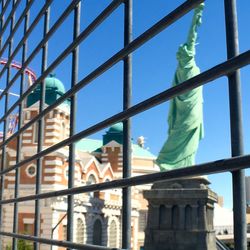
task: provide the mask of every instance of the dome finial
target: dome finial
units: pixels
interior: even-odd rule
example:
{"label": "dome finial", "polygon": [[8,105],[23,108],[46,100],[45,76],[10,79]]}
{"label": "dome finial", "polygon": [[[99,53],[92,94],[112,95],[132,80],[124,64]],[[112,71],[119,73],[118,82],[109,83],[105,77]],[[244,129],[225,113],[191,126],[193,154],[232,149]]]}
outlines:
{"label": "dome finial", "polygon": [[48,77],[53,78],[57,75],[53,72],[48,75],[50,76]]}

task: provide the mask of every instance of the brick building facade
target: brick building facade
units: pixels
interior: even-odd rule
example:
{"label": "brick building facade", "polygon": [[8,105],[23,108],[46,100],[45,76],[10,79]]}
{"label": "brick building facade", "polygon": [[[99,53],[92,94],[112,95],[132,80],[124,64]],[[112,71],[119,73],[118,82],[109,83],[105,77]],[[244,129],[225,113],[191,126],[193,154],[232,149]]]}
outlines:
{"label": "brick building facade", "polygon": [[[121,222],[122,194],[121,190],[109,190],[92,193],[74,195],[74,242],[93,244],[117,247],[121,247]],[[122,177],[122,149],[123,133],[122,124],[114,124],[103,136],[103,140],[83,139],[76,144],[75,181],[74,185],[78,186],[109,181]],[[67,197],[58,197],[41,200],[41,237],[66,240],[67,210]],[[43,157],[42,164],[42,181],[41,192],[48,192],[67,188],[68,182],[68,146]],[[69,136],[69,103],[63,103],[52,111],[45,117],[44,126],[44,149],[57,143]],[[132,250],[138,250],[143,243],[146,218],[147,204],[142,197],[142,190],[150,187],[146,185],[132,188]],[[160,171],[154,163],[155,157],[141,145],[132,144],[132,172],[133,176]],[[36,166],[36,161],[20,167],[20,196],[35,194]],[[19,203],[18,226],[20,233],[33,234],[34,228],[34,201],[29,202]],[[22,133],[22,146],[21,159],[24,160],[37,153],[38,126],[37,122]],[[46,95],[45,104],[49,105],[65,93],[63,84],[52,75],[45,80],[46,88]],[[24,109],[24,123],[28,122],[39,113],[40,85],[27,97],[27,103]],[[3,206],[4,215],[3,226],[3,231],[12,231],[13,219],[13,204]],[[4,199],[13,198],[15,178],[15,170],[6,175],[5,182]],[[16,164],[16,141],[13,140],[7,147],[7,168]],[[11,238],[4,238],[4,246],[11,245]],[[50,249],[49,245],[41,245],[40,250]],[[64,249],[58,247],[52,249]]]}

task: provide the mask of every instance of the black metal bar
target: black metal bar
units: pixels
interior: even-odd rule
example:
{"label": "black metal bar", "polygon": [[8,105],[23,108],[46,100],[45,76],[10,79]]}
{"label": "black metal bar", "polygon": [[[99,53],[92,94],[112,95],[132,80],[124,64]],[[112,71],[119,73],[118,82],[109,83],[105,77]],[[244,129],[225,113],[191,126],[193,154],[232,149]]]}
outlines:
{"label": "black metal bar", "polygon": [[[1,8],[0,21],[0,26],[2,30],[4,23],[4,14],[6,10],[7,6],[7,2],[4,6],[4,1],[2,0],[1,4]],[[2,47],[2,37],[0,37],[0,50]],[[8,0],[9,3],[11,0]]]}
{"label": "black metal bar", "polygon": [[[48,1],[50,2],[46,1],[42,8],[34,20],[31,24],[25,35],[18,44],[15,49],[13,53],[9,59],[8,57],[8,60],[6,64],[6,67],[11,63],[15,55],[16,55],[23,45],[23,44],[27,39],[30,34],[34,29],[40,20],[43,16],[45,11],[46,11],[50,4],[53,0]],[[2,48],[0,52],[0,57],[1,57],[4,51]],[[3,73],[0,72],[0,77],[1,77]],[[0,95],[0,99],[2,98]],[[5,68],[2,69],[5,70]],[[22,73],[21,71],[20,75]]]}
{"label": "black metal bar", "polygon": [[[21,15],[17,21],[14,27],[13,28],[12,33],[11,31],[8,37],[5,42],[0,51],[0,58],[1,56],[5,50],[8,45],[9,41],[13,38],[15,34],[22,22],[34,2],[34,0],[31,0],[26,6]],[[25,32],[24,37],[26,34]],[[1,38],[1,34],[0,36]]]}
{"label": "black metal bar", "polygon": [[[6,167],[7,159],[6,155],[7,151],[7,145],[5,145],[2,150],[2,164],[1,169],[3,169]],[[8,135],[8,117],[6,117],[6,119],[4,121],[4,128],[3,137],[3,141],[5,141]],[[0,197],[1,201],[3,199],[4,187],[4,176],[1,176],[1,192]],[[5,113],[8,109],[9,99],[9,95],[8,91],[5,95]],[[11,71],[9,66],[7,69],[6,86],[7,86],[9,81],[11,77]],[[10,20],[11,20],[10,27],[10,33],[13,28],[15,20],[15,16],[14,13],[16,12],[13,12],[13,13]],[[9,43],[8,55],[11,55],[12,51],[13,41],[12,39]],[[0,225],[2,225],[3,217],[2,205],[0,208]],[[16,0],[12,0],[12,6],[16,6],[15,5]],[[2,242],[0,243],[1,244],[2,244]]]}
{"label": "black metal bar", "polygon": [[[243,140],[241,96],[240,77],[240,71],[236,70],[228,75],[229,89],[230,114],[231,136],[231,146],[232,156],[236,156],[243,155]],[[245,179],[245,175],[244,170],[240,170],[232,172],[233,186],[233,200],[234,222],[234,244],[235,250],[247,250],[246,223],[246,212]],[[236,0],[224,0],[225,10],[226,33],[227,49],[227,55],[228,59],[237,56],[239,52],[237,18],[236,4]]]}
{"label": "black metal bar", "polygon": [[[122,248],[130,249],[131,245],[131,187],[125,187],[122,191],[123,194],[122,199]],[[123,178],[127,178],[131,176],[131,152],[132,154],[131,147],[131,119],[129,118],[123,121]],[[123,103],[123,110],[128,110],[131,106],[132,81],[132,55],[130,54],[124,58],[124,72]],[[132,41],[132,0],[126,0],[124,3],[124,48]]]}
{"label": "black metal bar", "polygon": [[[4,175],[1,175],[0,180],[0,200],[4,199],[3,198],[4,190]],[[6,146],[3,146],[2,151],[1,167],[1,171],[3,171],[5,162],[5,155],[4,157],[6,150]],[[4,1],[2,1],[1,7],[2,7],[1,23],[0,22],[1,28],[3,27],[4,19],[4,8],[6,11],[7,2],[4,6]],[[3,208],[1,204],[0,205],[0,230],[2,229],[3,221]],[[0,49],[2,46],[2,39],[0,36]],[[5,141],[6,137],[5,133],[4,135],[3,133],[3,141]],[[0,249],[2,246],[2,240],[0,240]],[[5,103],[5,110],[7,105],[8,106],[9,105]],[[4,120],[4,127],[6,126]],[[11,0],[7,1],[10,2],[10,1]],[[5,127],[4,130],[5,132]]]}
{"label": "black metal bar", "polygon": [[[201,0],[192,1],[188,1],[183,4],[181,9],[180,7],[176,9],[162,19],[152,27],[146,31],[141,35],[133,41],[125,48],[121,50],[92,72],[88,76],[83,79],[76,85],[67,92],[54,103],[45,109],[43,115],[44,115],[50,111],[72,95],[88,84],[90,82],[106,71],[122,59],[142,45],[151,38],[156,35],[165,28],[167,27],[201,2]],[[50,72],[44,72],[43,76],[36,81],[24,94],[8,111],[9,112],[15,108],[18,103],[26,97],[35,87],[38,82],[46,76]],[[35,118],[27,124],[26,123],[26,128],[32,124],[36,118]],[[188,8],[185,13],[179,12],[184,8]],[[2,121],[8,113],[0,119],[0,124]],[[195,6],[193,2],[196,2]],[[146,37],[149,36],[150,38]],[[1,144],[0,147],[1,149]]]}
{"label": "black metal bar", "polygon": [[[10,34],[2,48],[0,40],[0,55],[9,44],[8,61],[0,73],[0,78],[7,69],[6,87],[0,98],[5,97],[5,112],[0,121],[4,123],[4,132],[3,141],[0,146],[2,150],[2,160],[0,186],[0,225],[2,225],[2,205],[14,203],[14,216],[13,233],[9,233],[0,231],[0,235],[13,237],[13,244],[18,238],[33,241],[36,250],[41,243],[77,249],[112,249],[104,247],[99,247],[72,243],[73,237],[73,214],[74,194],[117,188],[123,188],[123,232],[122,247],[130,249],[131,195],[130,187],[160,180],[181,178],[191,176],[232,171],[233,177],[235,249],[246,249],[246,233],[244,173],[243,169],[248,167],[250,163],[250,155],[242,156],[243,152],[240,83],[240,78],[238,69],[250,63],[250,50],[238,56],[237,22],[235,0],[224,0],[225,4],[228,56],[229,60],[210,69],[193,78],[186,81],[182,84],[162,92],[136,105],[131,106],[132,63],[130,54],[160,32],[199,4],[203,0],[188,0],[141,35],[132,42],[132,0],[114,0],[79,36],[80,16],[80,6],[76,7],[79,2],[73,0],[66,10],[59,18],[50,31],[44,32],[44,38],[32,52],[30,57],[25,60],[25,53],[22,58],[23,67],[10,81],[10,63],[23,45],[23,52],[28,33],[31,29],[26,30],[24,37],[12,54],[12,39],[19,20],[14,27],[15,4],[21,0],[13,0],[13,7],[6,22],[3,21],[4,14],[0,13],[1,29],[0,34],[4,32],[3,28],[7,27],[8,19],[12,22]],[[188,168],[135,177],[131,177],[131,126],[130,121],[131,117],[170,99],[224,75],[228,75],[229,81],[232,151],[232,155],[237,157],[214,162],[206,163]],[[112,124],[122,121],[124,125],[123,158],[123,179],[88,186],[74,187],[75,142]],[[75,130],[76,96],[77,92],[121,60],[124,60],[124,94],[123,111],[103,121],[76,134]],[[114,55],[83,79],[77,83],[78,61],[78,46],[92,31],[124,1],[125,7],[125,29],[124,36],[125,44],[124,48]],[[39,203],[40,199],[68,195],[68,212],[67,241],[50,240],[38,237],[40,232],[40,214]],[[45,193],[41,193],[41,179],[42,157],[69,144],[69,176],[68,189]],[[71,102],[70,125],[70,137],[42,151],[43,137],[43,122],[45,115],[70,97]],[[44,109],[45,92],[44,81],[46,76],[72,52],[72,80],[71,89],[67,92],[52,105]],[[66,17],[74,10],[75,14],[74,29],[74,40],[60,56],[47,68],[46,64],[47,58],[46,46],[51,36],[58,28]],[[28,94],[42,82],[42,91],[39,109],[40,113],[27,124],[21,127],[22,123],[19,119],[18,131],[8,138],[8,117],[15,108],[19,106],[19,118],[23,119],[21,112],[23,103]],[[35,199],[35,236],[30,236],[17,234],[18,208],[18,202],[30,201]],[[18,191],[19,181],[19,168],[32,160],[37,160],[36,194],[23,197],[19,197]],[[21,133],[37,121],[39,122],[38,143],[38,153],[21,162],[20,157]],[[23,93],[24,70],[32,60],[43,47],[42,73],[33,86],[29,88],[27,92]],[[4,180],[4,175],[12,170],[16,171],[15,195],[13,199],[3,200]],[[17,157],[15,166],[6,169],[6,150],[9,142],[17,137]],[[9,95],[8,91],[21,74],[20,99],[8,109]],[[2,2],[2,13],[9,0]],[[53,0],[46,0],[47,4]],[[74,2],[78,2],[73,8]],[[12,249],[16,249],[15,243]],[[27,4],[32,0],[27,0]]]}
{"label": "black metal bar", "polygon": [[[14,202],[13,226],[13,233],[18,233],[18,210],[19,204]],[[17,148],[16,163],[19,163],[21,159],[22,138],[21,134],[17,136]],[[14,196],[15,198],[19,197],[20,172],[19,169],[16,169],[15,178],[15,191]],[[23,123],[23,102],[19,105],[18,124],[18,130],[20,129]],[[25,81],[25,77],[24,73],[22,73],[21,78],[20,92],[20,96],[22,95],[24,91]],[[29,20],[29,10],[25,16],[24,23],[24,34],[25,34],[28,28]],[[23,45],[22,56],[22,61],[23,63],[26,59],[27,53],[27,46],[26,41]],[[15,250],[17,249],[17,239],[13,237],[12,242],[12,249]],[[26,0],[26,6],[28,6],[30,1],[31,0]]]}
{"label": "black metal bar", "polygon": [[[68,199],[67,222],[67,241],[73,241],[73,237],[74,215],[74,196],[69,194]],[[75,143],[73,143],[69,145],[69,160],[68,169],[69,167],[68,174],[68,188],[70,188],[74,187],[75,169]],[[75,134],[76,126],[76,111],[77,99],[76,95],[72,95],[71,99],[70,100],[70,137],[74,135]],[[75,86],[78,80],[78,71],[79,53],[79,49],[77,46],[74,51],[72,53],[72,74],[71,87]],[[75,40],[78,36],[80,32],[80,19],[81,3],[79,3],[76,7],[74,11],[74,23],[73,40]]]}
{"label": "black metal bar", "polygon": [[[42,176],[42,164],[43,158],[39,158],[37,159],[36,174],[36,194],[40,194],[41,192]],[[44,140],[44,117],[41,117],[41,119],[39,119],[38,126],[38,136],[37,153],[40,153],[42,151]],[[41,222],[40,213],[40,201],[36,199],[35,204],[35,211],[34,232],[34,236],[39,237],[40,233],[40,220]],[[42,50],[42,62],[41,75],[45,71],[47,67],[48,47],[48,43],[46,42],[43,47]],[[41,81],[41,93],[39,105],[39,113],[40,113],[44,110],[45,100],[45,94],[46,90],[45,81]],[[46,36],[49,30],[50,14],[50,8],[48,8],[44,15],[44,24],[43,37],[47,37]],[[38,242],[34,242],[34,250],[38,250],[39,246]]]}
{"label": "black metal bar", "polygon": [[[71,4],[68,6],[64,12],[50,29],[49,31],[46,35],[32,52],[25,62],[22,66],[22,69],[19,70],[12,79],[8,85],[4,90],[0,96],[0,100],[5,92],[6,93],[16,80],[19,76],[25,69],[28,65],[34,58],[40,50],[46,43],[49,39],[72,11],[76,5],[80,0],[72,0]],[[14,57],[17,53],[22,45],[21,41],[12,54],[8,59],[7,63],[6,64],[0,73],[0,78],[9,64],[10,64]],[[49,6],[49,3],[53,0],[48,0],[44,6]],[[28,31],[27,31],[26,35],[22,40],[25,38],[27,39],[27,35]]]}
{"label": "black metal bar", "polygon": [[[19,167],[33,160],[35,160],[48,154],[60,148],[70,144],[79,140],[111,125],[117,122],[120,122],[128,118],[146,110],[162,103],[176,96],[214,80],[219,77],[226,75],[233,71],[250,63],[250,50],[223,63],[216,66],[194,77],[189,79],[181,84],[166,90],[152,97],[133,106],[125,111],[123,111],[91,127],[76,134],[70,138],[64,140],[48,148],[13,166],[0,172],[0,175],[2,175],[13,170],[17,167]],[[53,103],[37,116],[38,119],[46,114],[50,111],[65,99],[65,95],[64,98],[59,98],[54,104]],[[74,87],[68,92],[67,98],[74,94]]]}
{"label": "black metal bar", "polygon": [[[0,123],[2,122],[4,118],[16,108],[20,101],[24,99],[33,91],[37,84],[44,80],[47,75],[52,72],[55,67],[80,44],[80,42],[87,38],[98,26],[100,24],[120,5],[123,0],[114,0],[93,22],[74,40],[64,51],[47,69],[36,81],[24,94],[24,95],[20,97],[18,101],[14,104],[12,106],[4,116],[0,119]],[[26,64],[23,65],[23,69],[18,72],[13,78],[9,84],[9,89],[14,82],[14,81],[24,70],[28,65],[29,61],[31,61],[33,58],[29,59],[28,58]],[[0,100],[3,94],[3,92],[0,96]],[[1,71],[0,73],[0,78],[1,76]]]}
{"label": "black metal bar", "polygon": [[[163,30],[179,19],[194,8],[204,0],[188,0],[163,18],[137,38],[131,42],[128,46],[121,50],[113,56],[91,73],[76,85],[73,89],[76,88],[80,89],[87,83],[88,83],[106,71],[129,54],[138,48],[151,39]],[[15,108],[21,100],[25,98],[35,87],[41,80],[40,77],[24,94],[8,111],[9,112]],[[23,70],[26,68],[33,57],[30,56],[27,60],[25,64],[23,65],[23,69],[18,72],[13,78],[9,85],[11,85]],[[51,72],[45,72],[41,78],[45,77],[45,75]],[[3,93],[0,95],[0,99],[7,90],[5,89]],[[2,120],[8,113],[0,119],[0,123]],[[41,46],[39,45],[36,47],[38,48]],[[34,54],[35,49],[32,54]],[[1,71],[0,76],[1,78]]]}
{"label": "black metal bar", "polygon": [[131,186],[135,186],[147,184],[157,181],[169,180],[178,179],[185,177],[189,177],[203,175],[208,175],[217,173],[221,173],[231,171],[248,168],[250,163],[250,155],[241,156],[230,158],[209,162],[188,167],[181,169],[177,169],[169,171],[150,174],[115,180],[109,182],[105,182],[101,183],[88,185],[55,191],[44,193],[37,195],[33,195],[25,196],[14,199],[0,200],[0,205],[7,204],[15,202],[21,202],[38,199],[42,199],[73,194],[75,195],[83,193],[99,191],[110,189],[114,189],[126,187]]}
{"label": "black metal bar", "polygon": [[8,232],[4,232],[0,231],[0,235],[6,236],[9,237],[16,237],[16,238],[25,240],[30,241],[38,242],[41,244],[45,244],[57,246],[62,247],[68,247],[73,249],[86,250],[124,250],[122,249],[105,247],[93,245],[83,244],[79,244],[71,242],[55,240],[44,238],[27,235],[21,234],[16,234]]}
{"label": "black metal bar", "polygon": [[[16,2],[14,6],[12,6],[11,12],[9,14],[5,22],[3,27],[2,28],[0,32],[0,36],[1,38],[8,25],[11,21],[16,10],[21,1],[22,0],[16,0]],[[14,29],[14,26],[13,27]]]}
{"label": "black metal bar", "polygon": [[0,15],[0,19],[2,19],[3,18],[8,6],[11,2],[11,0],[7,0],[4,5],[4,1],[2,1],[2,9]]}

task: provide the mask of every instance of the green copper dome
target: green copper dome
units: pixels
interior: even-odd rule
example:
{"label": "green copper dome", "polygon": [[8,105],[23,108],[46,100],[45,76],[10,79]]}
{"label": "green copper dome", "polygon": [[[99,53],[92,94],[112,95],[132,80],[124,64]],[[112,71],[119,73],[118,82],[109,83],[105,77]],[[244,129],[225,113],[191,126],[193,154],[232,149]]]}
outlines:
{"label": "green copper dome", "polygon": [[[65,88],[63,84],[60,80],[55,77],[55,74],[50,74],[45,80],[46,90],[51,89],[52,89],[58,92],[59,93],[64,94],[65,92]],[[38,87],[40,90],[40,85]]]}
{"label": "green copper dome", "polygon": [[114,140],[115,141],[120,144],[123,144],[123,123],[122,122],[112,125],[103,137],[103,145],[105,145],[109,143],[109,142]]}
{"label": "green copper dome", "polygon": [[[53,104],[56,100],[60,98],[65,92],[65,88],[63,84],[60,80],[56,78],[54,74],[50,74],[45,80],[45,86],[46,90],[45,95],[45,103],[49,105]],[[38,85],[34,90],[27,98],[27,107],[28,107],[39,101],[41,94],[41,86],[39,83]]]}
{"label": "green copper dome", "polygon": [[124,123],[120,122],[118,123],[117,123],[111,126],[108,131],[110,133],[122,133],[123,131],[123,124]]}

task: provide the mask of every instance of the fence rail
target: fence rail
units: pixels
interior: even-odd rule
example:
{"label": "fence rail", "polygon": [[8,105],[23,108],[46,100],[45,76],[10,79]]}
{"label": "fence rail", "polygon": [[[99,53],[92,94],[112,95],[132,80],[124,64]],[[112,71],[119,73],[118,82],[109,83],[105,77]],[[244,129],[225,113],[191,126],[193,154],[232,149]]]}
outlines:
{"label": "fence rail", "polygon": [[[0,145],[2,151],[0,175],[0,225],[3,225],[3,204],[14,204],[13,232],[5,232],[0,229],[0,235],[13,238],[12,248],[17,249],[17,239],[29,240],[34,242],[34,249],[39,249],[39,244],[46,244],[74,249],[111,249],[107,247],[73,243],[73,227],[74,195],[89,192],[118,188],[123,188],[122,239],[122,249],[131,249],[131,187],[152,182],[206,174],[233,172],[234,224],[235,250],[245,250],[247,245],[246,238],[246,230],[244,169],[249,167],[250,161],[250,155],[243,155],[243,144],[239,69],[250,64],[250,50],[239,54],[236,6],[236,0],[224,0],[225,10],[226,36],[228,60],[209,69],[175,87],[170,88],[147,99],[135,105],[131,105],[132,67],[132,53],[161,32],[166,29],[203,2],[202,0],[187,0],[165,16],[139,36],[133,39],[132,34],[132,15],[133,7],[132,0],[114,0],[80,33],[80,15],[82,0],[72,0],[53,25],[49,29],[50,15],[50,10],[53,0],[46,0],[30,25],[29,22],[31,9],[35,0],[2,0],[0,15],[0,58],[7,51],[8,56],[6,64],[1,68],[0,79],[6,78],[6,86],[0,96],[0,100],[4,101],[4,113],[0,118],[0,124],[3,124],[3,140]],[[222,76],[227,76],[229,84],[232,158],[201,164],[187,168],[135,177],[131,177],[131,122],[130,118],[199,86],[204,85]],[[109,182],[76,187],[74,185],[75,143],[79,140],[95,133],[117,122],[123,122],[124,127],[123,164],[123,178]],[[76,97],[78,92],[120,61],[124,61],[123,76],[123,111],[116,114],[76,134]],[[78,81],[79,62],[79,46],[120,6],[124,6],[124,47],[82,79]],[[68,208],[67,241],[40,238],[40,200],[59,196],[68,196]],[[69,180],[67,189],[51,192],[41,193],[42,158],[47,155],[65,146],[69,146]],[[70,100],[70,137],[44,150],[43,146],[44,130],[43,132],[44,117],[66,100]],[[70,55],[72,56],[71,83],[70,89],[50,106],[45,107],[45,78]],[[51,38],[71,14],[74,16],[72,41],[62,53],[49,65],[47,61],[49,52],[47,48]],[[18,234],[18,220],[19,202],[35,201],[35,231],[34,236]],[[18,192],[20,183],[20,167],[36,160],[37,169],[35,194],[20,197]],[[35,154],[26,159],[20,157],[21,151],[22,133],[38,122],[38,146]],[[39,84],[41,88],[39,114],[23,125],[23,109],[26,98]],[[41,74],[28,89],[24,91],[24,78],[25,70],[39,53],[42,53]],[[27,44],[31,34],[43,18],[43,37],[27,58]],[[15,189],[14,198],[8,199],[3,198],[5,175],[15,170]],[[7,167],[6,155],[8,144],[17,139],[17,155],[16,164]],[[8,118],[15,109],[19,109],[19,117],[18,130],[11,135],[8,135]],[[17,81],[22,76],[22,83],[20,87],[20,96],[15,103],[9,107],[9,97],[11,89]],[[11,76],[11,64],[19,52],[22,54],[22,66],[12,78]],[[25,22],[23,36],[15,48],[13,50],[13,42],[16,32]],[[21,2],[25,2],[25,7],[15,23],[15,16]],[[6,35],[8,25],[10,29],[8,35]]]}

